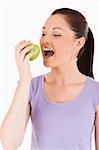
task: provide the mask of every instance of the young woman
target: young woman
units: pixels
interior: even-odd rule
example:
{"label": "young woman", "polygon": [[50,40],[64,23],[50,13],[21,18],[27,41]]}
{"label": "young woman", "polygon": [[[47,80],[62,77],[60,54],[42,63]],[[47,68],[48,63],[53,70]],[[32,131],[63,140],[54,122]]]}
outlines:
{"label": "young woman", "polygon": [[[92,131],[95,129],[95,144],[96,150],[99,150],[99,82],[94,80],[93,69],[94,40],[93,35],[84,16],[80,13],[78,11],[67,8],[62,8],[56,10],[49,16],[42,29],[42,35],[40,40],[40,44],[42,52],[43,60],[44,65],[51,68],[51,71],[46,74],[37,76],[38,77],[32,78],[28,62],[33,53],[25,55],[29,48],[24,48],[32,42],[30,41],[22,41],[16,46],[15,51],[16,60],[19,71],[20,78],[20,82],[17,87],[15,93],[13,101],[9,110],[3,122],[1,129],[1,137],[2,145],[7,149],[13,150],[17,148],[21,145],[29,118],[31,115],[32,126],[34,130],[32,133],[31,146],[31,150],[35,147],[41,150],[91,150]],[[35,141],[33,144],[33,139]],[[20,50],[24,49],[24,51]]]}

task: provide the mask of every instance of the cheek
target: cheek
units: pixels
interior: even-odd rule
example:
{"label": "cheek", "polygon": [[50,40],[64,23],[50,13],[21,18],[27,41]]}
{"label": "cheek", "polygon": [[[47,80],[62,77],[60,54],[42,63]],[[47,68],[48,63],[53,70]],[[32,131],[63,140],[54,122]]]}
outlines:
{"label": "cheek", "polygon": [[72,47],[73,43],[73,40],[70,38],[61,38],[57,40],[54,40],[54,44],[60,47],[60,46],[63,47]]}
{"label": "cheek", "polygon": [[68,40],[63,40],[65,41],[61,40],[63,41],[60,40],[57,44],[56,42],[56,48],[55,46],[56,54],[56,60],[57,58],[58,62],[62,62],[63,64],[64,61],[68,62],[72,60],[73,56],[73,43],[72,42]]}
{"label": "cheek", "polygon": [[56,52],[59,52],[56,54],[60,54],[58,55],[63,54],[67,54],[72,52],[73,48],[73,43],[69,40],[59,40],[59,42],[54,42]]}

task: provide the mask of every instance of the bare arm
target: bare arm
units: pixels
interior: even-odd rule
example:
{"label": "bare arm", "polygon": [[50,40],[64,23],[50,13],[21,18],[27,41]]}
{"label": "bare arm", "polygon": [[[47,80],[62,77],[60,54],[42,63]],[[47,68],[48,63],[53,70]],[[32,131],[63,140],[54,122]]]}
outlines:
{"label": "bare arm", "polygon": [[99,105],[97,105],[97,109],[95,123],[95,138],[96,150],[99,150]]}
{"label": "bare arm", "polygon": [[10,149],[14,149],[13,150],[19,147],[22,142],[24,135],[27,123],[29,119],[30,113],[30,108],[28,102],[28,97],[30,82],[30,80],[26,80],[28,81],[25,81],[17,86],[15,93],[14,98],[11,105],[9,110],[2,124],[0,131],[1,137],[1,141],[3,146],[6,150]]}
{"label": "bare arm", "polygon": [[27,41],[23,40],[15,47],[15,58],[17,65],[19,73],[19,79],[21,82],[17,87],[15,92],[13,100],[9,110],[2,124],[0,131],[0,139],[3,146],[5,150],[15,150],[19,147],[22,142],[27,123],[29,119],[30,113],[30,109],[28,101],[29,90],[30,84],[32,77],[29,64],[28,62],[30,58],[33,54],[34,53],[30,53],[28,54],[26,53],[30,50],[29,49],[25,47],[31,43],[30,41],[25,42]]}

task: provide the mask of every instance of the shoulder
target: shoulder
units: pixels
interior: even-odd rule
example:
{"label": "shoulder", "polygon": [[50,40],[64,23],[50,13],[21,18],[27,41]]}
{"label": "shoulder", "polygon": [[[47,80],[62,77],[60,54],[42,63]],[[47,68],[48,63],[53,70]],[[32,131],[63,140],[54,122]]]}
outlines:
{"label": "shoulder", "polygon": [[97,81],[97,80],[90,77],[89,76],[91,84],[91,85],[97,93],[98,91],[99,93],[99,81]]}
{"label": "shoulder", "polygon": [[89,78],[90,82],[90,85],[89,83],[91,91],[94,95],[95,97],[99,98],[99,81],[97,81],[97,80],[90,77],[89,76],[90,80]]}
{"label": "shoulder", "polygon": [[[32,77],[30,85],[29,94],[29,101],[32,101],[30,100],[35,98],[33,97],[39,92],[41,88],[41,82],[42,84],[41,80],[42,82],[42,76],[44,75],[40,75]],[[33,101],[34,101],[34,100],[33,99]]]}
{"label": "shoulder", "polygon": [[40,88],[41,88],[43,79],[45,74],[40,74],[42,75],[38,75],[34,77],[32,77],[31,81],[31,85],[35,92],[36,91]]}
{"label": "shoulder", "polygon": [[33,77],[32,76],[31,82],[34,83],[39,81],[43,76],[44,75],[38,75]]}

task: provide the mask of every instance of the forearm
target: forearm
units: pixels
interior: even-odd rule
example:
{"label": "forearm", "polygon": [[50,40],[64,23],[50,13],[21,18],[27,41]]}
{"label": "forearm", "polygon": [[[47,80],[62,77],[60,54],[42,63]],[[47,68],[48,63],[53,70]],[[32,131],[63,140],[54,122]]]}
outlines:
{"label": "forearm", "polygon": [[22,141],[25,129],[26,124],[26,120],[28,120],[27,110],[28,108],[28,98],[30,83],[31,80],[26,80],[28,81],[25,81],[18,85],[16,89],[12,103],[8,112],[2,124],[1,131],[1,140],[3,145],[6,146],[7,144],[7,147],[11,146],[16,147],[20,145]]}

